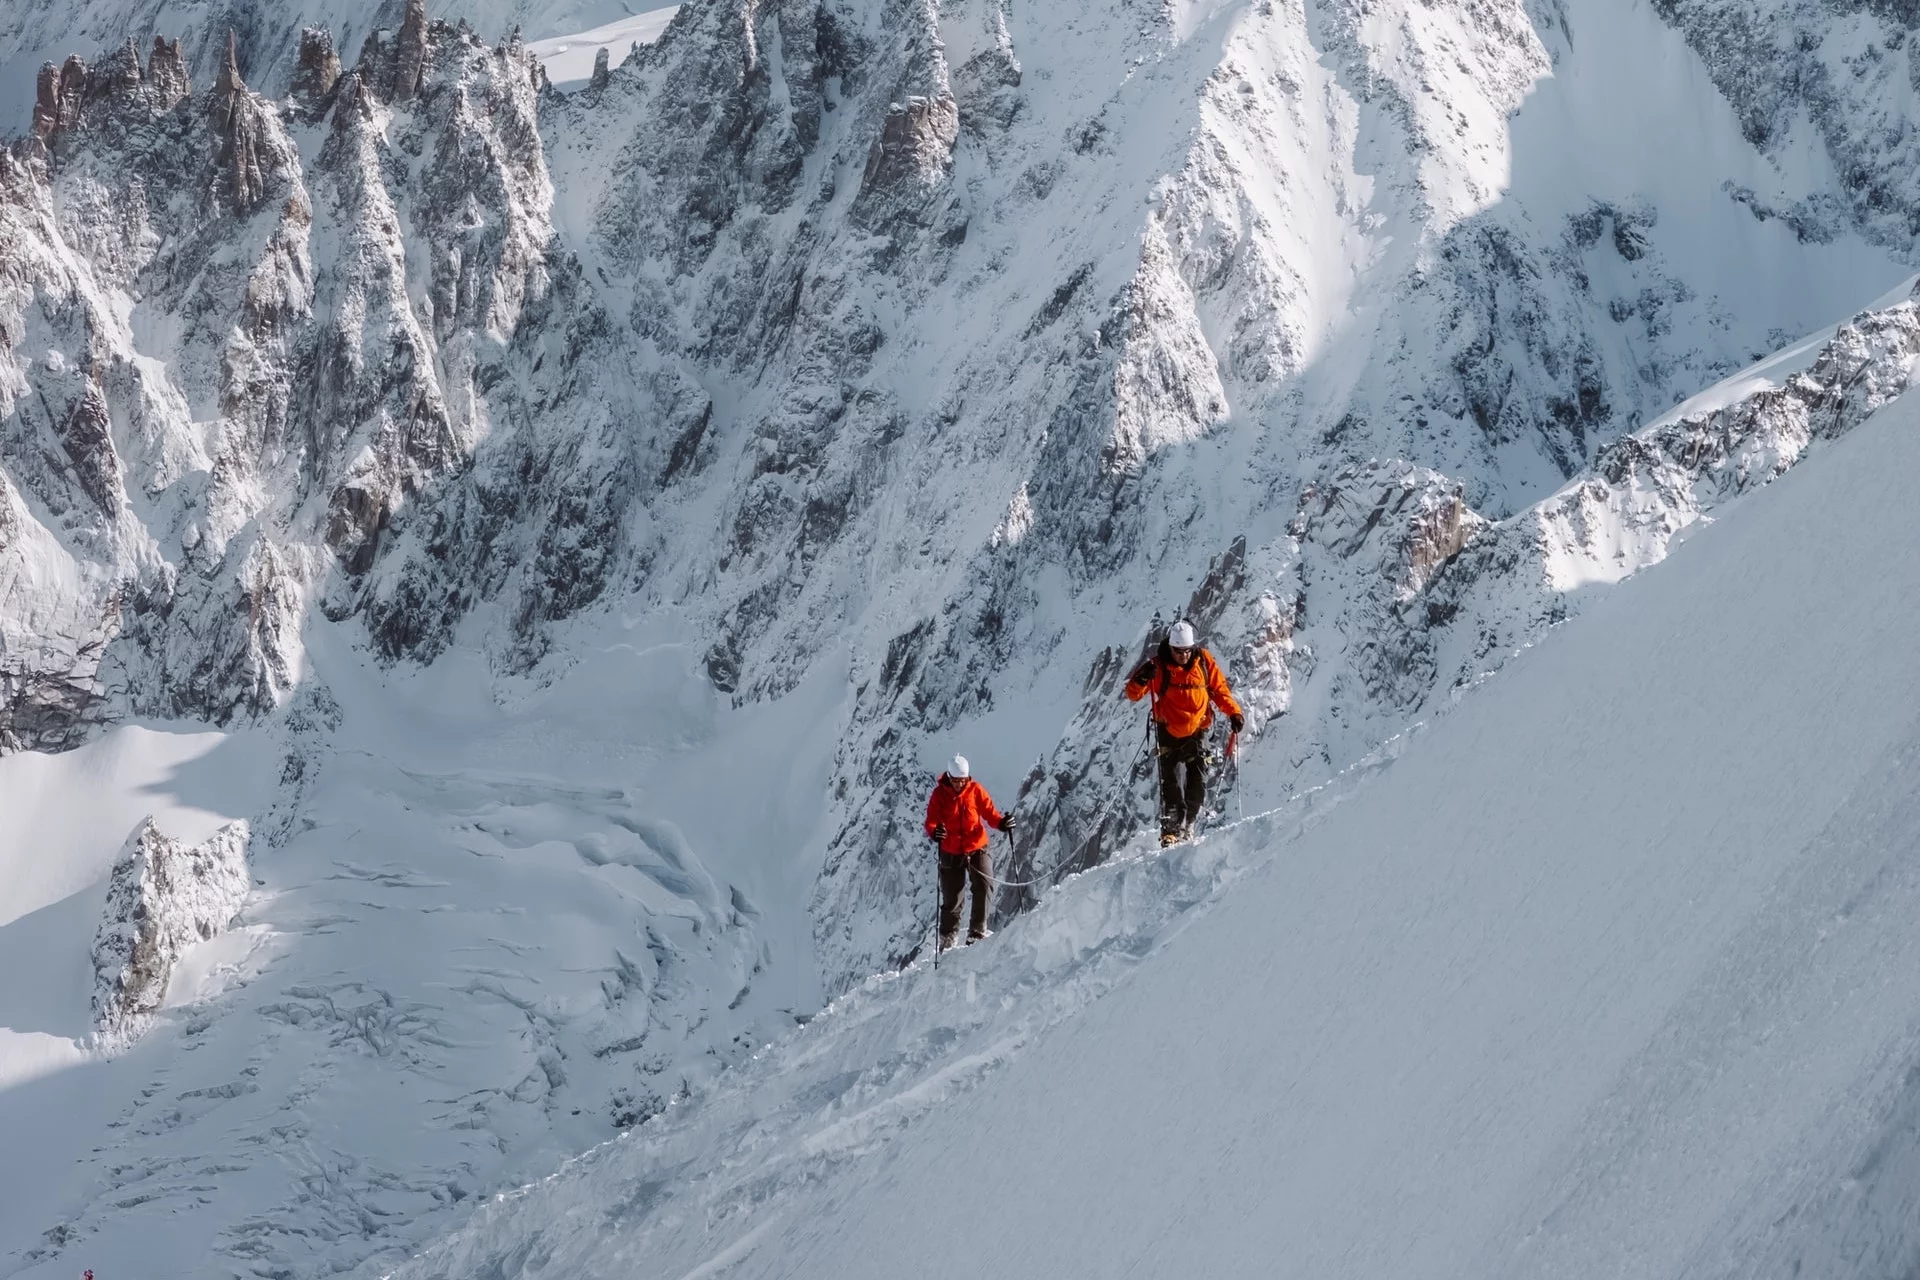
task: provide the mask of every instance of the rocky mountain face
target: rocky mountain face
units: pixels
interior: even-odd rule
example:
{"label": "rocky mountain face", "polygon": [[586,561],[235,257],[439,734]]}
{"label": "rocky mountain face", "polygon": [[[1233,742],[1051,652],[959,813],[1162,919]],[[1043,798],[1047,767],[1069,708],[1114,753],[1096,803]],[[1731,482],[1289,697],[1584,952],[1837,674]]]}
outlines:
{"label": "rocky mountain face", "polygon": [[1743,135],[1756,149],[1782,160],[1811,148],[1824,155],[1839,180],[1832,189],[1787,205],[1776,205],[1749,191],[1735,190],[1735,198],[1751,203],[1756,217],[1781,219],[1808,240],[1829,241],[1859,228],[1880,242],[1907,247],[1915,234],[1920,191],[1911,173],[1917,139],[1912,99],[1920,80],[1920,53],[1910,47],[1917,17],[1907,5],[1881,0],[1774,0],[1756,5],[1717,0],[1655,0],[1654,8],[1686,38],[1738,115]]}
{"label": "rocky mountain face", "polygon": [[[291,9],[233,4],[235,35],[186,43],[147,30],[39,73],[31,116],[0,162],[0,744],[56,751],[130,715],[281,728],[287,788],[260,828],[269,847],[297,834],[337,722],[313,651],[344,636],[363,665],[398,671],[478,659],[508,701],[581,669],[595,630],[619,621],[691,646],[706,684],[738,710],[794,705],[810,679],[835,686],[820,828],[793,838],[810,867],[813,950],[828,991],[912,952],[925,928],[920,808],[932,764],[961,748],[1028,821],[1011,866],[1046,877],[1097,861],[1148,818],[1140,717],[1116,692],[1157,622],[1193,615],[1251,709],[1232,805],[1257,804],[1323,780],[1470,684],[1602,583],[1655,559],[1678,529],[1898,391],[1913,353],[1910,305],[1863,316],[1764,398],[1666,422],[1677,401],[1886,291],[1913,251],[1888,34],[1856,80],[1802,93],[1769,42],[1729,43],[1712,4],[1619,14],[1598,0],[1429,4],[946,0],[695,0],[656,44],[561,95],[504,26],[435,21],[413,0],[355,34],[279,31]],[[1898,16],[1804,2],[1793,20],[1827,33],[1896,29]],[[754,943],[713,963],[732,982]],[[734,1014],[703,997],[694,1025]],[[1806,129],[1836,164],[1806,163]]]}

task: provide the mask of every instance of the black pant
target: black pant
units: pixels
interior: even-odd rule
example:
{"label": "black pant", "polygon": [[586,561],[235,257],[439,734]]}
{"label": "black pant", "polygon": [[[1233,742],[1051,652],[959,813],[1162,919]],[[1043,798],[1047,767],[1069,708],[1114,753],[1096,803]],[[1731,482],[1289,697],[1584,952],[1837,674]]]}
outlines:
{"label": "black pant", "polygon": [[1206,796],[1205,761],[1205,729],[1183,738],[1172,737],[1163,726],[1156,724],[1155,732],[1160,771],[1162,812],[1161,829],[1163,834],[1178,834],[1200,817]]}
{"label": "black pant", "polygon": [[951,937],[958,931],[962,890],[971,882],[972,897],[969,936],[975,938],[985,937],[991,889],[992,863],[989,851],[984,848],[967,854],[939,853],[939,881],[941,896],[940,932],[943,939]]}

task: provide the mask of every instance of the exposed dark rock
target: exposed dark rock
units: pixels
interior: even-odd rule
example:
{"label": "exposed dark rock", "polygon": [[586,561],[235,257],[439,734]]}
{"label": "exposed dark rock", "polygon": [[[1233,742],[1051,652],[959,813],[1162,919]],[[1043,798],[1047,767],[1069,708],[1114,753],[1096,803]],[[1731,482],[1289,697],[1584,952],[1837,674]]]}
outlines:
{"label": "exposed dark rock", "polygon": [[862,178],[862,200],[916,193],[943,180],[950,168],[953,149],[959,133],[959,110],[951,94],[934,97],[915,96],[889,106],[879,138],[874,143]]}
{"label": "exposed dark rock", "polygon": [[32,124],[34,136],[45,142],[50,140],[59,127],[61,111],[60,96],[60,69],[51,61],[42,65],[38,73],[35,104]]}
{"label": "exposed dark rock", "polygon": [[162,36],[156,36],[150,54],[147,71],[148,82],[158,110],[167,110],[191,94],[191,82],[181,45],[178,39],[170,41]]}
{"label": "exposed dark rock", "polygon": [[88,96],[90,73],[87,63],[77,55],[72,55],[57,70],[51,62],[43,64],[38,74],[33,125],[35,135],[50,146],[63,134],[77,128],[81,123]]}
{"label": "exposed dark rock", "polygon": [[229,32],[227,58],[221,69],[211,102],[211,119],[220,144],[217,159],[230,207],[235,214],[247,214],[265,199],[274,176],[272,171],[288,158],[273,154],[277,149],[269,121],[270,109],[248,89],[239,72],[236,37]]}
{"label": "exposed dark rock", "polygon": [[299,56],[291,86],[292,97],[308,111],[316,114],[324,109],[341,77],[342,67],[330,30],[324,27],[312,27],[302,31]]}
{"label": "exposed dark rock", "polygon": [[108,519],[114,518],[125,499],[120,476],[119,460],[112,441],[110,413],[101,389],[93,379],[87,378],[82,393],[63,423],[60,432],[61,442],[83,489]]}
{"label": "exposed dark rock", "polygon": [[409,102],[418,91],[423,79],[429,50],[428,27],[425,0],[407,0],[404,18],[394,44],[387,83],[387,100],[394,102]]}

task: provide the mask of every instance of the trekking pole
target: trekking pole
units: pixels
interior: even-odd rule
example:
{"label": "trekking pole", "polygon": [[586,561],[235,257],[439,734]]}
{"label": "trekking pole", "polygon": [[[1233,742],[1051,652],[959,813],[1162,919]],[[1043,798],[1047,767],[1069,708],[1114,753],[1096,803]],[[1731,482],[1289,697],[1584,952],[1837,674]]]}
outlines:
{"label": "trekking pole", "polygon": [[940,900],[939,867],[937,854],[934,868],[936,872],[933,888],[933,914],[932,925],[934,956],[934,969],[937,974],[941,949],[941,942],[939,926]]}
{"label": "trekking pole", "polygon": [[1233,731],[1229,736],[1226,748],[1226,754],[1232,770],[1232,790],[1235,796],[1237,820],[1244,822],[1244,798],[1239,789],[1239,766],[1237,756],[1238,731]]}

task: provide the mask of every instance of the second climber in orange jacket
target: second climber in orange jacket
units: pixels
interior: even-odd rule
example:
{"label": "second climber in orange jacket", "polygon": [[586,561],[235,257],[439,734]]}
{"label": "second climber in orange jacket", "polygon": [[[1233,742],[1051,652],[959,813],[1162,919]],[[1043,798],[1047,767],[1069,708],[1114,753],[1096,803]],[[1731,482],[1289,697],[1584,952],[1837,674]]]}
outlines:
{"label": "second climber in orange jacket", "polygon": [[1011,834],[1016,825],[1013,815],[1001,815],[984,787],[971,778],[968,760],[957,754],[935,785],[926,810],[925,832],[938,846],[940,901],[939,949],[952,948],[957,938],[962,890],[971,885],[972,897],[968,944],[985,938],[992,879],[989,826]]}
{"label": "second climber in orange jacket", "polygon": [[1173,626],[1154,657],[1141,666],[1126,683],[1125,694],[1131,702],[1151,697],[1162,796],[1161,845],[1166,846],[1189,837],[1206,800],[1205,736],[1214,719],[1214,708],[1225,714],[1235,735],[1244,727],[1243,711],[1232,695],[1218,663],[1207,649],[1198,645],[1194,627],[1184,619]]}

